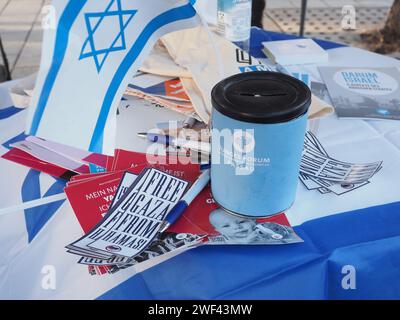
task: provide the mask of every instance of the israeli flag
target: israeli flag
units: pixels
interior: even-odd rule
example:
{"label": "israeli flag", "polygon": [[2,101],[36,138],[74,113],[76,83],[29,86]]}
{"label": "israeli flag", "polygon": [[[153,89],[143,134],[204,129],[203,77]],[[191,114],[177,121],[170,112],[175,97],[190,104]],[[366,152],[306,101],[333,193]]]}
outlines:
{"label": "israeli flag", "polygon": [[129,81],[138,69],[156,41],[164,34],[181,29],[199,26],[200,20],[193,6],[196,1],[180,0],[54,0],[52,4],[54,12],[53,16],[56,20],[53,29],[51,21],[44,35],[42,61],[28,117],[27,134],[33,135],[91,151],[109,154],[113,153],[115,134],[116,108]]}
{"label": "israeli flag", "polygon": [[[358,119],[342,120],[332,115],[317,122],[316,135],[329,154],[344,161],[359,162],[383,161],[383,167],[365,186],[337,195],[332,192],[322,194],[316,190],[309,190],[299,182],[296,201],[286,215],[305,243],[281,246],[207,246],[191,250],[175,257],[160,256],[111,275],[91,276],[86,266],[77,264],[78,257],[66,252],[65,246],[82,236],[82,229],[68,201],[62,199],[64,185],[60,180],[10,161],[0,158],[0,299],[242,299],[400,299],[399,267],[400,263],[400,194],[399,190],[400,172],[400,127],[397,121],[366,121]],[[27,110],[14,107],[8,96],[8,88],[25,86],[19,81],[0,84],[0,156],[9,151],[11,144],[25,139],[24,132]],[[329,42],[319,41],[319,45],[328,51],[331,66],[375,66],[400,68],[400,60]],[[293,36],[253,29],[252,38],[253,47],[262,48],[261,43],[269,39],[286,40]],[[133,122],[136,116],[133,108],[117,116],[118,124]],[[127,137],[133,136],[127,125],[118,126]],[[315,67],[308,65],[301,72],[315,75]],[[256,57],[263,57],[260,49]]]}

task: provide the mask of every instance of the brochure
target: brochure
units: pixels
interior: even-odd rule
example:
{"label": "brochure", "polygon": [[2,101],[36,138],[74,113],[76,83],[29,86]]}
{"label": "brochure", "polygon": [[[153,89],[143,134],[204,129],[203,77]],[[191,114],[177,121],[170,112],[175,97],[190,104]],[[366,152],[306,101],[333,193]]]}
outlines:
{"label": "brochure", "polygon": [[386,68],[378,68],[368,67],[364,68],[342,67],[319,67],[320,74],[326,85],[337,115],[343,118],[383,119],[400,120],[400,72],[396,67]]}

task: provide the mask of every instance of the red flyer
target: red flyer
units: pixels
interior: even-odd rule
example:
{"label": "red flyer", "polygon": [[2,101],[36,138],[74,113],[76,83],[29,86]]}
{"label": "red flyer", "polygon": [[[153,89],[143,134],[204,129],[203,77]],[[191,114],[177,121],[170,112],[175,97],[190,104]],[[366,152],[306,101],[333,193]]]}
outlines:
{"label": "red flyer", "polygon": [[125,170],[130,168],[134,169],[136,167],[144,166],[157,168],[165,172],[178,178],[184,179],[193,183],[200,173],[200,165],[192,163],[190,157],[176,157],[154,156],[141,153],[117,149],[115,154],[115,158],[113,164],[113,170]]}
{"label": "red flyer", "polygon": [[[102,173],[81,175],[74,178],[64,190],[78,219],[85,233],[86,233],[100,221],[109,208],[122,177],[124,176],[124,170],[119,170],[112,173]],[[168,173],[172,171],[174,176],[185,179],[190,182],[194,182],[199,174],[199,165],[184,165],[180,164],[168,165],[158,165],[150,166],[155,167]],[[148,162],[143,163],[147,155],[141,153],[129,152],[119,152],[120,158],[125,164],[126,168],[130,174],[138,175],[144,168],[149,167]],[[125,163],[132,163],[131,167]],[[119,165],[115,166],[119,169]],[[118,152],[116,158],[118,158]]]}
{"label": "red flyer", "polygon": [[68,185],[64,190],[76,216],[84,232],[86,233],[92,229],[103,217],[107,212],[112,201],[121,179],[125,172],[121,171],[109,175],[105,175],[96,179],[91,179],[78,183]]}
{"label": "red flyer", "polygon": [[107,156],[106,163],[105,167],[107,172],[113,171],[112,170],[112,169],[114,161],[115,158],[110,156],[108,158]]}
{"label": "red flyer", "polygon": [[113,162],[113,158],[114,157],[101,154],[93,153],[91,154],[85,158],[81,159],[83,160],[90,163],[106,168],[108,164]]}
{"label": "red flyer", "polygon": [[113,175],[116,172],[104,172],[100,173],[93,173],[77,175],[72,177],[68,184],[68,186],[78,183],[81,183],[86,182],[90,180],[96,179],[101,177]]}
{"label": "red flyer", "polygon": [[242,217],[228,213],[219,207],[215,202],[212,196],[210,186],[207,186],[196,198],[190,205],[176,223],[169,228],[167,232],[182,233],[187,233],[197,235],[208,235],[208,239],[207,244],[245,244],[249,245],[266,244],[284,244],[302,242],[289,223],[284,213],[280,213],[266,218],[258,219]]}
{"label": "red flyer", "polygon": [[31,168],[51,175],[60,178],[67,180],[71,179],[72,176],[76,175],[76,173],[45,161],[43,161],[23,151],[16,148],[13,148],[2,156],[2,158],[9,160],[14,162]]}
{"label": "red flyer", "polygon": [[[190,182],[195,181],[200,172],[200,166],[197,164],[188,164],[164,162],[165,158],[159,158],[161,163],[149,164],[146,154],[126,151],[124,150],[116,150],[115,159],[108,159],[106,167],[114,172],[84,174],[74,177],[65,190],[72,207],[85,234],[92,231],[95,226],[102,220],[105,214],[117,199],[121,198],[124,193],[144,168],[151,167],[165,171],[170,174],[185,179]],[[203,236],[191,235],[177,235],[170,233],[166,233],[150,250],[145,252],[136,259],[123,264],[112,265],[112,273],[129,266],[148,259],[152,256],[175,250],[178,248],[182,249],[191,247],[199,243]],[[110,257],[103,257],[80,242],[75,242],[67,247],[71,253],[77,254],[92,259],[97,259],[97,266],[91,266],[91,271],[95,274],[103,274],[105,270],[109,271],[110,265]],[[128,173],[124,173],[128,168]],[[127,178],[127,174],[132,176]],[[98,268],[102,266],[102,271]]]}

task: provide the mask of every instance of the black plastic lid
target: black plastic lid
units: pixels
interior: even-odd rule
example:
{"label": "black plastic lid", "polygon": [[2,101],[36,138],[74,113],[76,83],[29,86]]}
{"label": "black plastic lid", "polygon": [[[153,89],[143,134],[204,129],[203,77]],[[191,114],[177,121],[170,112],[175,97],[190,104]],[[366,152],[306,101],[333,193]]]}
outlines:
{"label": "black plastic lid", "polygon": [[295,78],[285,74],[274,72],[248,72],[231,76],[219,82],[213,89],[211,94],[213,107],[221,113],[227,116],[240,121],[256,123],[275,123],[286,122],[305,114],[307,112],[311,102],[311,93],[308,87],[301,81]]}

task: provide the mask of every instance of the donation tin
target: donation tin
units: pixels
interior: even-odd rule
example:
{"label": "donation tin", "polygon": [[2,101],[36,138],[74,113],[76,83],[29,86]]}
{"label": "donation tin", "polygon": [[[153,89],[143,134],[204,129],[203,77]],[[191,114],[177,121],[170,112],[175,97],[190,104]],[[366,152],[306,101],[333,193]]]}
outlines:
{"label": "donation tin", "polygon": [[231,213],[249,217],[265,217],[285,211],[293,204],[295,197],[301,158],[307,122],[307,114],[311,101],[311,93],[308,87],[302,82],[290,76],[274,72],[250,72],[234,75],[220,82],[212,89],[212,141],[211,164],[211,183],[213,196],[216,202],[224,209]]}

